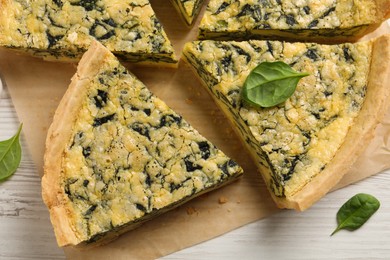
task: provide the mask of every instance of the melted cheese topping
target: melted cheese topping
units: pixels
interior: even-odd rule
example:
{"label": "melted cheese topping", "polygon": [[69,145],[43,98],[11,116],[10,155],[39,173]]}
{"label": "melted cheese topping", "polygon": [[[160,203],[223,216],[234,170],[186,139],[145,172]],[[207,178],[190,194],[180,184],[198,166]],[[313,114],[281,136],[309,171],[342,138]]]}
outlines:
{"label": "melted cheese topping", "polygon": [[380,23],[383,19],[376,14],[377,7],[374,0],[345,0],[341,1],[327,0],[321,1],[315,0],[299,1],[277,0],[211,0],[209,3],[200,25],[200,38],[215,38],[222,39],[241,38],[252,39],[257,37],[268,38],[281,37],[291,38],[320,36],[328,37],[337,36],[353,36],[365,30],[368,25],[373,24]]}
{"label": "melted cheese topping", "polygon": [[[364,101],[372,47],[370,43],[327,45],[273,42],[269,41],[226,42],[205,41],[188,43],[184,48],[184,56],[194,67],[218,103],[233,123],[259,165],[266,180],[271,190],[278,196],[292,196],[326,167],[342,144]],[[250,71],[263,61],[278,61],[284,61],[297,71],[310,73],[310,76],[301,79],[293,96],[284,103],[273,108],[255,109],[243,104],[240,93],[245,80]]]}
{"label": "melted cheese topping", "polygon": [[49,0],[3,0],[0,15],[0,45],[26,51],[38,56],[48,59],[71,60],[78,60],[86,50],[93,39],[97,39],[111,51],[127,60],[137,62],[141,61],[175,63],[176,61],[173,48],[153,10],[148,0]]}
{"label": "melted cheese topping", "polygon": [[170,0],[182,16],[188,25],[191,25],[195,20],[202,6],[204,0]]}
{"label": "melted cheese topping", "polygon": [[139,81],[113,58],[101,65],[99,73],[90,80],[88,95],[77,116],[71,139],[64,153],[62,178],[64,191],[68,199],[67,206],[75,233],[83,241],[93,241],[108,232],[147,218],[179,203],[233,180],[242,174],[242,169],[202,136],[181,117],[155,96]]}

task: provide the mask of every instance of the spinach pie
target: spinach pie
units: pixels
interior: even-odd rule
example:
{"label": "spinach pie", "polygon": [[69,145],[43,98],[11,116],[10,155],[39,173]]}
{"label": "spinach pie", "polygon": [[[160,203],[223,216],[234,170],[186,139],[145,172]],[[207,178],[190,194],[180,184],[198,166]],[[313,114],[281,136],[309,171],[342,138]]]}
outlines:
{"label": "spinach pie", "polygon": [[204,39],[231,40],[236,39],[259,39],[264,40],[268,39],[279,40],[302,41],[330,43],[352,42],[378,27],[382,22],[388,18],[390,10],[390,0],[313,0],[299,1],[277,0],[210,0],[199,28],[199,38]]}
{"label": "spinach pie", "polygon": [[48,60],[69,61],[78,61],[93,40],[98,40],[116,55],[127,61],[154,64],[175,65],[177,61],[173,48],[161,24],[155,14],[148,0],[87,0],[1,0],[0,19],[0,46],[28,53]]}
{"label": "spinach pie", "polygon": [[82,58],[70,85],[58,107],[47,136],[42,185],[43,198],[48,208],[59,246],[74,246],[100,243],[111,239],[151,218],[177,206],[193,198],[237,179],[243,172],[241,167],[200,134],[161,100],[155,96],[134,76],[121,65],[116,57],[98,42],[94,42]]}
{"label": "spinach pie", "polygon": [[[375,128],[388,108],[390,91],[388,87],[390,72],[390,36],[386,35],[370,41],[335,45],[324,45],[313,43],[292,43],[276,41],[262,41],[258,40],[239,42],[230,41],[226,42],[207,40],[187,43],[184,48],[184,57],[195,70],[214,99],[224,112],[251,153],[275,201],[279,207],[303,210],[310,206],[327,192],[342,178],[373,136]],[[250,71],[260,63],[281,61],[291,66],[295,71],[308,73],[310,75],[301,79],[293,95],[284,102],[276,106],[268,108],[256,108],[245,103],[241,97],[243,85]]]}

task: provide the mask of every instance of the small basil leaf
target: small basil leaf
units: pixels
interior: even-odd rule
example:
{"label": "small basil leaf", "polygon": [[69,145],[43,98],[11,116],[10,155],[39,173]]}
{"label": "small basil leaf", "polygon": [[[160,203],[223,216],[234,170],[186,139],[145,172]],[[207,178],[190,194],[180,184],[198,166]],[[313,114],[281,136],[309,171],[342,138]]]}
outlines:
{"label": "small basil leaf", "polygon": [[347,201],[339,210],[337,214],[337,219],[338,225],[331,235],[335,234],[337,232],[342,229],[355,230],[362,226],[380,207],[380,202],[376,198],[369,194],[359,193],[354,196]]}
{"label": "small basil leaf", "polygon": [[279,104],[287,100],[294,92],[298,83],[301,78],[310,75],[307,73],[299,73],[293,70],[290,66],[283,62],[278,61],[276,62],[265,62],[261,63],[252,70],[245,81],[242,93],[242,97],[245,102],[256,107],[271,107]]}
{"label": "small basil leaf", "polygon": [[21,147],[19,139],[22,127],[21,123],[17,132],[14,136],[7,140],[0,142],[0,181],[4,180],[13,174],[19,166],[21,159]]}

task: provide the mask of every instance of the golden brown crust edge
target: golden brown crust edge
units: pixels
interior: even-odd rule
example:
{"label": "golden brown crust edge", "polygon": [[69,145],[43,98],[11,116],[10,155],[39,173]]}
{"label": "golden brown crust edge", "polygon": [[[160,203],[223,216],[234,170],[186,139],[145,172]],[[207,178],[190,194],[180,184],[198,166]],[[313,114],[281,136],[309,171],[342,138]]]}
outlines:
{"label": "golden brown crust edge", "polygon": [[380,21],[381,19],[381,22],[389,18],[390,18],[390,0],[375,0],[377,8],[377,16]]}
{"label": "golden brown crust edge", "polygon": [[379,37],[374,40],[373,47],[371,66],[368,78],[367,96],[361,111],[355,120],[355,124],[350,130],[345,141],[333,159],[327,166],[321,174],[315,177],[300,191],[292,197],[287,199],[282,199],[273,196],[279,208],[291,208],[302,211],[308,208],[315,202],[324,196],[329,190],[335,186],[348,171],[369,143],[374,136],[376,127],[383,118],[389,107],[390,90],[387,84],[390,82],[390,34]]}
{"label": "golden brown crust edge", "polygon": [[376,18],[374,22],[373,20],[373,23],[368,25],[365,29],[361,30],[357,35],[353,36],[347,36],[345,37],[341,36],[340,38],[336,37],[333,41],[332,38],[329,42],[325,41],[322,43],[328,43],[332,44],[335,43],[337,44],[347,42],[356,42],[365,36],[373,32],[381,26],[386,20],[390,18],[390,0],[372,0],[375,2],[376,8]]}
{"label": "golden brown crust edge", "polygon": [[76,74],[72,78],[71,82],[56,111],[47,135],[44,159],[44,175],[42,178],[42,196],[45,203],[49,209],[51,219],[59,247],[60,246],[74,245],[80,242],[73,230],[69,222],[65,205],[67,199],[61,186],[61,179],[62,160],[64,152],[64,148],[71,137],[72,128],[76,119],[77,112],[88,90],[87,86],[89,81],[90,76],[96,74],[101,62],[110,54],[100,43],[93,42],[88,50],[80,61],[78,65]]}
{"label": "golden brown crust edge", "polygon": [[376,5],[376,21],[368,26],[367,27],[366,29],[361,31],[361,33],[360,33],[354,37],[351,37],[351,40],[346,40],[349,42],[355,42],[362,38],[363,37],[373,32],[381,26],[386,20],[390,18],[390,0],[374,0],[374,1]]}

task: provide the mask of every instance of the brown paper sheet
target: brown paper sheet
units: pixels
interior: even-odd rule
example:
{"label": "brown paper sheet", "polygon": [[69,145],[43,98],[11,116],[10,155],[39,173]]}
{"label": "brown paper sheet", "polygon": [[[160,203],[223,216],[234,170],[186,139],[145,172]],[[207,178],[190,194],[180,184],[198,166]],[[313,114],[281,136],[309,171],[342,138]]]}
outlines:
{"label": "brown paper sheet", "polygon": [[[89,250],[82,250],[66,248],[65,253],[70,259],[154,259],[212,238],[249,223],[269,216],[278,211],[271,199],[262,180],[248,154],[236,137],[227,121],[187,65],[181,62],[178,69],[156,69],[127,64],[128,68],[136,75],[158,96],[179,113],[205,136],[241,165],[245,171],[244,177],[238,181],[220,189],[200,197],[147,223],[135,230],[106,245]],[[19,55],[6,50],[0,50],[0,73],[8,88],[20,119],[24,124],[23,131],[39,173],[42,174],[42,169],[45,137],[54,112],[76,69],[76,64],[70,64],[47,62],[31,57]],[[353,183],[390,167],[390,111],[384,123],[378,127],[375,138],[365,153],[351,171],[341,182],[338,187]],[[191,29],[187,28],[174,9],[163,1],[152,1],[155,11],[162,22],[179,56],[184,43],[195,38],[197,32],[196,25]],[[372,35],[381,34],[390,31],[386,23]],[[226,203],[219,203],[220,198],[227,199]]]}

